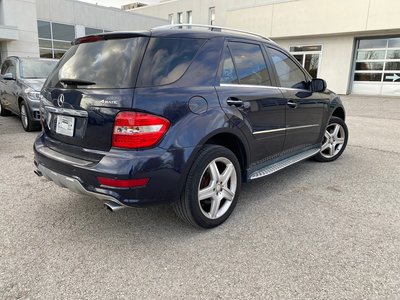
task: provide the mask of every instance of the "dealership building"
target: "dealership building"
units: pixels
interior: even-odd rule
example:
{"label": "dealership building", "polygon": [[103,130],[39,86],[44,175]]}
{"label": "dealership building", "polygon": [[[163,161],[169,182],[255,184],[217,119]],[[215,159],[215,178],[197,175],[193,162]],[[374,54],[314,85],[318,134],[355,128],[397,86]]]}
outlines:
{"label": "dealership building", "polygon": [[294,55],[313,77],[325,78],[329,88],[341,94],[400,95],[400,0],[228,0],[165,0],[156,5],[144,6],[137,4],[130,6],[127,0],[127,7],[136,7],[127,11],[90,4],[74,0],[0,0],[0,60],[10,55],[51,57],[60,58],[68,48],[73,38],[94,33],[118,30],[141,30],[171,23],[191,23],[230,27],[254,32],[271,38]]}

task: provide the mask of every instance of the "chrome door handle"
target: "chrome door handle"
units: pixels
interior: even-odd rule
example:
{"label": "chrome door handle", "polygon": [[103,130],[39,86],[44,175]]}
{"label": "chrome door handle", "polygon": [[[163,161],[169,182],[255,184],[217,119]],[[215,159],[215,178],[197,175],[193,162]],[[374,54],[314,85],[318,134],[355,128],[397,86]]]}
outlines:
{"label": "chrome door handle", "polygon": [[290,108],[297,108],[298,104],[291,100],[289,100],[288,99],[287,104]]}
{"label": "chrome door handle", "polygon": [[228,98],[226,102],[227,102],[228,105],[238,107],[244,107],[244,105],[243,101],[237,98]]}

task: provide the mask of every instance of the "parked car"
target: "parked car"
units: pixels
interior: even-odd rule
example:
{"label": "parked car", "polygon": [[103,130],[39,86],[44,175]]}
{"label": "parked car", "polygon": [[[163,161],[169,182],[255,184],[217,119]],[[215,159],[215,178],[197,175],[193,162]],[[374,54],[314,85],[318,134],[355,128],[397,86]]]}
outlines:
{"label": "parked car", "polygon": [[0,87],[0,116],[6,116],[12,113],[20,116],[22,125],[25,131],[30,131],[41,128],[39,115],[40,91],[48,75],[54,68],[58,60],[33,58],[21,58],[13,56],[7,58],[3,63],[1,68]]}
{"label": "parked car", "polygon": [[41,106],[43,130],[34,143],[36,173],[67,189],[101,199],[110,210],[164,203],[171,203],[179,217],[190,224],[205,228],[218,226],[228,218],[237,203],[242,183],[268,175],[302,160],[313,157],[317,161],[328,162],[337,159],[344,151],[348,138],[348,130],[345,123],[345,111],[339,96],[327,89],[325,80],[312,78],[290,54],[269,39],[252,34],[218,27],[187,25],[178,24],[142,32],[105,33],[76,39],[57,67],[49,76],[42,90],[43,97]]}

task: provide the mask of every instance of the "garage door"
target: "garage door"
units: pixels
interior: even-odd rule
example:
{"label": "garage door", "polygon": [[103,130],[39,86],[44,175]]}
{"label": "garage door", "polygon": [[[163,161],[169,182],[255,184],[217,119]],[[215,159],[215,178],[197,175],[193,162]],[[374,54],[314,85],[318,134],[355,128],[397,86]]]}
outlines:
{"label": "garage door", "polygon": [[352,88],[352,93],[359,94],[384,95],[400,95],[400,37],[393,38],[367,39],[361,39],[357,41],[357,46],[355,64]]}

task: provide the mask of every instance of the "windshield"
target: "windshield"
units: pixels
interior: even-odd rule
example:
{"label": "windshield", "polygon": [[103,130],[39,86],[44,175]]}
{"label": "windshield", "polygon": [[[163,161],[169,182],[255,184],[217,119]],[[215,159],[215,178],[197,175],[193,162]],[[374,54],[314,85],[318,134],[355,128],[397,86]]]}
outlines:
{"label": "windshield", "polygon": [[26,79],[47,78],[47,77],[54,68],[57,63],[57,61],[49,60],[35,60],[29,61],[31,60],[21,61],[20,67],[21,77]]}
{"label": "windshield", "polygon": [[130,88],[134,86],[136,77],[143,51],[143,46],[147,42],[147,38],[139,37],[135,38],[104,40],[81,44],[72,46],[63,57],[58,67],[50,76],[46,86],[61,88],[66,86],[93,89],[100,88]]}

